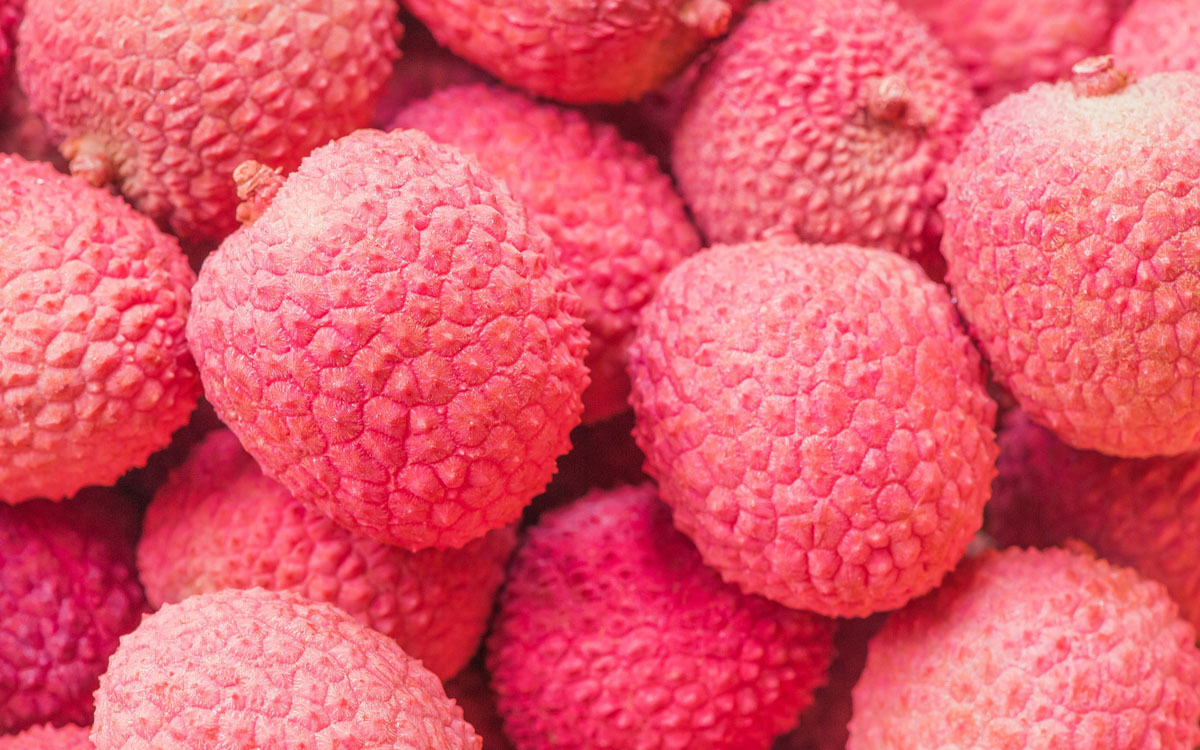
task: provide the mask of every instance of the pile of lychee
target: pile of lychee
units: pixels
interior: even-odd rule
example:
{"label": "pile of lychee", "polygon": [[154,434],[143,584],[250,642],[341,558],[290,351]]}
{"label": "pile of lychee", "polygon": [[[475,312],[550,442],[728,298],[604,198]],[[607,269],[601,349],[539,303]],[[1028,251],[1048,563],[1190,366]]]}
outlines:
{"label": "pile of lychee", "polygon": [[550,750],[1195,750],[1200,740],[1200,4],[1190,0],[66,0],[0,0],[0,750]]}

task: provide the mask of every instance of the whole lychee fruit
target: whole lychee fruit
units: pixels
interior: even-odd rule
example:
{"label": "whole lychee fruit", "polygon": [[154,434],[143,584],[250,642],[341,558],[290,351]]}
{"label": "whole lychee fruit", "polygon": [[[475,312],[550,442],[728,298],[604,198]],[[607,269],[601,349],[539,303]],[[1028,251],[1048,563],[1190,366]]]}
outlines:
{"label": "whole lychee fruit", "polygon": [[38,497],[61,499],[88,485],[108,485],[169,442],[172,432],[187,421],[199,395],[200,383],[184,334],[194,276],[176,241],[118,198],[54,170],[51,166],[0,153],[0,501],[15,502]]}
{"label": "whole lychee fruit", "polygon": [[66,502],[33,501],[14,506],[0,505],[0,732],[18,731],[42,722],[87,724],[92,720],[94,689],[117,644],[118,637],[134,628],[145,610],[145,599],[135,574],[135,540],[139,525],[135,507],[108,489],[88,489]]}
{"label": "whole lychee fruit", "polygon": [[1195,645],[1195,632],[1159,584],[1141,579],[1132,570],[1112,566],[1084,549],[1020,550],[1015,548],[964,562],[937,591],[890,616],[880,633],[871,640],[866,667],[853,692],[854,711],[847,750],[924,750],[928,748],[1072,748],[1080,750],[1191,749],[1200,741],[1200,654]]}
{"label": "whole lychee fruit", "polygon": [[427,25],[438,41],[508,84],[540,96],[571,103],[614,102],[635,99],[656,88],[687,65],[709,40],[722,36],[749,0],[514,0],[404,0],[408,8]]}
{"label": "whole lychee fruit", "polygon": [[1200,72],[1200,50],[1196,49],[1195,40],[1200,34],[1200,7],[1189,0],[1135,0],[1114,28],[1112,38],[1113,54],[1120,65],[1142,75],[1170,71],[1185,71]]}
{"label": "whole lychee fruit", "polygon": [[560,263],[581,299],[584,323],[591,337],[586,363],[592,381],[583,395],[583,422],[594,422],[628,410],[627,348],[642,308],[651,298],[663,275],[681,260],[700,249],[700,240],[668,176],[662,173],[656,161],[636,145],[623,139],[611,125],[590,122],[578,112],[551,104],[541,104],[498,87],[474,86],[445,89],[402,111],[393,125],[423,130],[436,140],[461,148],[507,184],[528,209],[532,220],[548,233],[558,252]]}
{"label": "whole lychee fruit", "polygon": [[759,239],[768,231],[787,230],[805,242],[844,242],[892,250],[937,267],[941,221],[937,208],[945,194],[944,171],[977,117],[978,106],[967,80],[952,58],[917,19],[888,0],[772,0],[753,6],[701,73],[674,135],[673,166],[682,192],[704,234],[715,244]]}
{"label": "whole lychee fruit", "polygon": [[91,737],[97,747],[167,747],[180,750],[241,747],[268,750],[305,747],[350,747],[395,750],[480,750],[481,742],[456,705],[447,697],[439,680],[393,641],[330,604],[313,603],[294,593],[231,589],[192,597],[147,616],[135,631],[122,638],[96,693],[96,716]]}
{"label": "whole lychee fruit", "polygon": [[89,739],[90,727],[83,727],[72,725],[57,727],[48,724],[34,727],[15,735],[0,735],[0,750],[93,750],[94,746]]}
{"label": "whole lychee fruit", "polygon": [[293,498],[280,484],[266,477],[229,431],[223,430],[207,435],[154,498],[146,512],[145,527],[138,548],[138,568],[151,606],[177,602],[194,594],[256,587],[297,592],[312,600],[329,602],[397,641],[402,648],[442,679],[449,679],[463,667],[480,646],[505,567],[516,542],[514,528],[497,529],[459,549],[412,552],[358,536]]}
{"label": "whole lychee fruit", "polygon": [[1175,454],[1200,448],[1200,348],[1200,271],[1193,259],[1200,238],[1200,124],[1194,115],[1200,105],[1200,76],[1186,73],[1158,74],[1133,83],[1105,57],[1078,64],[1073,82],[1039,84],[988,109],[952,167],[945,204],[947,276],[960,310],[999,384],[1008,389],[1031,419],[1046,426],[1071,446],[1129,457]]}
{"label": "whole lychee fruit", "polygon": [[897,607],[932,589],[957,562],[982,522],[998,449],[992,429],[996,406],[986,394],[980,358],[961,326],[946,289],[928,278],[915,263],[890,252],[843,245],[802,245],[777,238],[759,243],[715,247],[685,261],[666,277],[657,297],[646,308],[630,354],[636,439],[647,455],[647,472],[658,480],[663,499],[675,509],[675,524],[695,541],[702,555],[726,580],[790,606],[833,616],[860,616]]}
{"label": "whole lychee fruit", "polygon": [[832,655],[832,623],[811,613],[797,611],[740,591],[703,564],[691,541],[671,527],[670,509],[658,501],[652,486],[593,493],[573,504],[543,516],[517,551],[488,643],[488,663],[506,733],[518,747],[533,750],[555,747],[766,749],[776,735],[791,728],[823,678]]}
{"label": "whole lychee fruit", "polygon": [[583,361],[588,339],[577,314],[578,300],[554,262],[549,242],[504,185],[459,152],[416,131],[360,131],[314,151],[283,185],[260,169],[239,170],[248,198],[242,213],[255,221],[232,235],[204,264],[188,328],[209,401],[268,475],[345,526],[377,540],[411,549],[458,546],[512,522],[546,485],[582,411],[580,396],[588,381]]}
{"label": "whole lychee fruit", "polygon": [[63,139],[61,149],[73,173],[97,185],[113,182],[136,207],[190,242],[218,241],[237,227],[234,211],[238,202],[231,175],[241,162],[252,158],[290,172],[310,150],[368,123],[397,53],[397,6],[395,0],[53,0],[26,0],[26,16],[20,28],[19,75],[35,109]]}

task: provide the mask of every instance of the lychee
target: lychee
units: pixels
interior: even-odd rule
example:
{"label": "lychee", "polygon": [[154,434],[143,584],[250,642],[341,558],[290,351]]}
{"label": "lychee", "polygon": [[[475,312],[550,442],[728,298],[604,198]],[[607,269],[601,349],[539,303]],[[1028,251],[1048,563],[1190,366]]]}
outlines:
{"label": "lychee", "polygon": [[806,242],[844,242],[892,250],[929,264],[936,274],[941,223],[937,208],[945,194],[944,171],[977,117],[978,106],[966,78],[952,58],[917,19],[888,0],[772,0],[753,6],[702,72],[674,135],[673,165],[682,192],[704,234],[715,244],[759,239],[768,231],[787,230]]}
{"label": "lychee", "polygon": [[1200,34],[1200,7],[1190,0],[1135,0],[1114,28],[1112,36],[1112,48],[1116,61],[1122,66],[1142,75],[1170,71],[1185,71],[1200,72],[1200,51],[1196,50],[1195,40]]}
{"label": "lychee", "polygon": [[96,693],[96,716],[91,737],[98,748],[167,747],[179,750],[252,747],[267,750],[306,747],[377,748],[381,750],[480,750],[481,742],[454,703],[447,698],[439,679],[390,639],[329,604],[311,602],[294,593],[231,589],[192,597],[147,616],[136,630],[122,638]]}
{"label": "lychee", "polygon": [[358,536],[293,498],[282,486],[265,476],[228,430],[208,434],[157,494],[146,512],[145,527],[138,548],[138,568],[152,607],[183,600],[189,596],[229,588],[261,588],[294,591],[310,599],[332,603],[373,628],[394,638],[402,648],[441,678],[448,679],[465,666],[480,645],[508,559],[516,543],[514,528],[497,529],[459,549],[411,552]]}
{"label": "lychee", "polygon": [[0,505],[0,732],[18,731],[43,722],[88,724],[92,719],[94,690],[119,637],[135,627],[145,609],[145,599],[135,574],[134,544],[139,525],[135,507],[108,489],[88,489],[66,502],[33,501],[14,506]]}
{"label": "lychee", "polygon": [[35,109],[63,139],[61,149],[73,173],[97,185],[113,182],[136,207],[190,242],[218,241],[237,227],[234,214],[237,201],[231,175],[241,162],[252,158],[290,172],[311,149],[368,123],[397,53],[398,11],[395,0],[91,0],[26,0],[26,16],[20,28],[19,75]]}
{"label": "lychee", "polygon": [[95,750],[89,738],[90,728],[71,725],[57,727],[48,724],[34,727],[15,735],[0,735],[0,750]]}
{"label": "lychee", "polygon": [[507,735],[517,747],[532,750],[555,747],[697,748],[738,750],[767,749],[776,735],[794,726],[799,712],[811,701],[813,689],[822,683],[832,654],[832,623],[813,614],[789,609],[726,584],[704,564],[688,539],[671,527],[670,509],[658,501],[652,486],[595,493],[542,517],[516,553],[488,644],[488,663]]}
{"label": "lychee", "polygon": [[1074,447],[1130,457],[1173,454],[1200,449],[1200,349],[1200,271],[1193,259],[1200,238],[1200,122],[1193,116],[1200,104],[1200,76],[1186,73],[1158,74],[1133,82],[1107,58],[1093,58],[1078,65],[1073,82],[1039,84],[988,109],[953,164],[945,203],[947,276],[961,312],[999,384],[1008,389],[1026,413]]}
{"label": "lychee", "polygon": [[435,139],[462,149],[506,183],[529,210],[531,219],[548,233],[558,252],[560,263],[583,302],[583,318],[591,339],[586,363],[592,380],[584,395],[584,422],[599,421],[628,409],[627,346],[632,337],[641,308],[651,298],[663,275],[682,259],[700,249],[700,240],[668,176],[662,173],[656,161],[636,145],[623,139],[611,125],[590,122],[578,112],[551,104],[541,104],[498,87],[477,86],[448,88],[401,111],[394,126],[423,130]]}
{"label": "lychee", "polygon": [[416,131],[360,131],[316,150],[284,184],[252,166],[242,172],[246,217],[261,216],[229,238],[204,264],[187,327],[209,400],[264,472],[344,525],[376,540],[409,548],[458,546],[512,522],[550,479],[582,410],[587,334],[577,316],[578,299],[555,264],[548,240],[504,185],[459,152]]}
{"label": "lychee", "polygon": [[638,98],[656,88],[687,65],[709,41],[723,35],[749,0],[506,0],[404,0],[408,8],[427,25],[439,42],[507,83],[536,95],[570,103],[617,102]]}
{"label": "lychee", "polygon": [[665,500],[675,510],[675,524],[695,541],[705,560],[727,580],[786,605],[834,616],[858,616],[898,607],[933,588],[958,561],[981,523],[998,450],[992,428],[996,406],[986,394],[982,366],[944,287],[930,280],[915,263],[890,252],[843,245],[801,245],[777,237],[760,243],[715,247],[685,261],[666,277],[657,297],[646,307],[631,353],[635,434]]}
{"label": "lychee", "polygon": [[116,197],[54,170],[50,165],[0,153],[0,501],[17,502],[38,497],[61,499],[88,485],[108,485],[169,442],[172,432],[187,421],[200,392],[200,382],[184,336],[193,274],[175,239]]}
{"label": "lychee", "polygon": [[930,748],[1072,748],[1079,750],[1191,749],[1200,741],[1200,657],[1193,628],[1179,617],[1177,608],[1159,584],[1144,580],[1131,570],[1110,565],[1084,549],[1038,551],[1011,549],[964,562],[939,590],[893,614],[870,644],[866,667],[853,692],[854,711],[847,750],[923,750]]}

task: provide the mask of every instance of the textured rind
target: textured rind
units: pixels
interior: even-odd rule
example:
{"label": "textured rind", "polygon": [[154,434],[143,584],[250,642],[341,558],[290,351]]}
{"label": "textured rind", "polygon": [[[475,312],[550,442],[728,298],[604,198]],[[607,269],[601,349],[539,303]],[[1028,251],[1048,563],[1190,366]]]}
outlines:
{"label": "textured rind", "polygon": [[895,608],[933,588],[958,561],[981,522],[998,451],[992,429],[996,406],[986,394],[980,358],[962,329],[945,288],[928,279],[916,264],[890,252],[839,245],[801,245],[778,239],[738,246],[717,246],[685,261],[666,277],[657,297],[646,308],[630,354],[636,439],[647,456],[646,471],[658,480],[663,499],[675,509],[675,524],[694,540],[705,560],[727,580],[792,607],[834,616],[857,616]]}
{"label": "textured rind", "polygon": [[14,506],[0,504],[0,633],[0,732],[18,731],[43,722],[87,724],[92,720],[93,692],[119,637],[135,627],[146,608],[145,597],[136,578],[134,545],[138,527],[136,508],[111,490],[91,488],[64,502],[33,501]]}
{"label": "textured rind", "polygon": [[1176,454],[1200,448],[1200,299],[1200,274],[1193,257],[1200,239],[1200,123],[1193,114],[1200,108],[1200,75],[1167,72],[1145,78],[1112,95],[1081,96],[1070,83],[1039,84],[988,109],[953,164],[945,204],[946,231],[943,246],[957,303],[997,382],[1009,390],[1026,413],[1074,447],[1130,457]]}
{"label": "textured rind", "polygon": [[583,395],[585,423],[606,419],[628,409],[627,346],[633,335],[641,308],[649,301],[663,276],[680,261],[700,249],[700,240],[669,177],[662,173],[656,161],[636,145],[623,139],[611,125],[589,122],[582,114],[553,104],[542,104],[499,87],[471,86],[446,89],[402,111],[392,126],[421,129],[435,139],[459,148],[477,158],[482,166],[503,180],[528,209],[532,220],[548,233],[557,250],[560,263],[582,300],[582,315],[591,339],[586,363],[592,381]]}
{"label": "textured rind", "polygon": [[1118,22],[1112,33],[1112,49],[1118,63],[1142,75],[1170,71],[1185,71],[1200,72],[1200,51],[1194,42],[1200,35],[1200,7],[1189,0],[1136,0]]}
{"label": "textured rind", "polygon": [[854,711],[847,750],[948,750],[952,748],[1075,748],[1081,750],[1150,750],[1154,748],[1193,748],[1200,740],[1200,653],[1194,644],[1195,633],[1159,584],[1140,579],[1132,570],[1112,566],[1083,549],[1038,551],[1011,549],[964,562],[938,591],[894,614],[870,644],[866,668],[853,692]]}
{"label": "textured rind", "polygon": [[70,151],[72,139],[82,139],[86,149],[110,162],[113,181],[136,207],[189,241],[218,241],[237,227],[234,214],[237,200],[231,175],[240,162],[252,158],[289,171],[312,149],[368,123],[397,53],[396,0],[161,0],[26,0],[26,18],[20,28],[19,76],[36,112],[48,121]]}
{"label": "textured rind", "polygon": [[[807,242],[843,242],[887,249],[936,265],[941,223],[937,208],[945,193],[944,171],[977,117],[978,105],[967,80],[951,57],[916,18],[886,0],[774,0],[753,6],[703,70],[675,132],[672,163],[681,189],[703,233],[714,243],[756,240],[766,232],[784,228]],[[908,105],[889,115],[873,92],[907,90]]]}
{"label": "textured rind", "polygon": [[187,421],[200,393],[200,382],[184,334],[194,276],[176,241],[118,198],[55,171],[49,164],[28,162],[17,156],[0,154],[0,500],[12,503],[38,497],[61,499],[88,485],[111,485],[126,469],[144,464],[150,453],[168,444],[172,432]]}
{"label": "textured rind", "polygon": [[148,508],[138,552],[139,573],[153,608],[194,595],[229,588],[260,588],[295,591],[311,600],[332,603],[395,641],[444,681],[462,669],[480,646],[507,561],[516,545],[515,528],[499,529],[458,549],[411,552],[358,536],[293,498],[281,485],[266,477],[229,431],[223,429],[206,437],[160,491]]}
{"label": "textured rind", "polygon": [[487,661],[506,733],[516,746],[529,750],[557,747],[732,750],[765,749],[776,735],[794,726],[799,711],[808,705],[832,658],[833,623],[810,613],[791,610],[728,585],[703,563],[689,540],[671,527],[670,509],[658,501],[651,486],[594,493],[546,516],[530,530],[515,556],[488,643]]}
{"label": "textured rind", "polygon": [[506,83],[537,95],[569,103],[614,102],[635,99],[654,89],[687,65],[710,39],[722,35],[750,0],[404,0],[407,7],[430,28],[436,39],[457,54],[477,64]]}
{"label": "textured rind", "polygon": [[305,747],[413,750],[480,750],[482,742],[444,691],[438,679],[391,640],[331,605],[311,602],[296,594],[252,589],[197,595],[147,616],[136,630],[123,637],[96,694],[96,716],[91,737],[98,748],[168,748],[176,750],[240,747],[274,750]]}
{"label": "textured rind", "polygon": [[19,734],[0,736],[0,750],[95,750],[89,738],[90,728],[71,725],[56,727],[48,725],[33,727]]}
{"label": "textured rind", "polygon": [[1023,91],[1033,84],[1068,76],[1073,65],[1083,59],[1105,51],[1113,25],[1120,17],[1124,3],[1119,0],[1037,0],[1033,2],[1012,3],[1005,0],[898,0],[898,4],[920,18],[957,59],[969,76],[977,94],[985,104],[993,104],[1009,94]]}
{"label": "textured rind", "polygon": [[412,549],[458,546],[511,522],[552,477],[555,459],[569,448],[569,431],[578,424],[588,378],[583,363],[588,337],[578,317],[579,301],[550,255],[549,238],[532,224],[504,185],[459,152],[415,131],[360,131],[315,151],[281,188],[273,203],[257,221],[233,234],[205,264],[197,284],[189,331],[209,401],[267,474],[344,525],[374,539]]}
{"label": "textured rind", "polygon": [[1052,546],[1073,537],[1082,540],[1111,562],[1132,567],[1142,575],[1163,584],[1191,624],[1200,628],[1200,568],[1193,541],[1200,537],[1200,453],[1145,459],[1123,459],[1071,448],[1018,412],[1007,417],[999,438],[1001,451],[992,499],[988,507],[987,531],[1002,545]]}

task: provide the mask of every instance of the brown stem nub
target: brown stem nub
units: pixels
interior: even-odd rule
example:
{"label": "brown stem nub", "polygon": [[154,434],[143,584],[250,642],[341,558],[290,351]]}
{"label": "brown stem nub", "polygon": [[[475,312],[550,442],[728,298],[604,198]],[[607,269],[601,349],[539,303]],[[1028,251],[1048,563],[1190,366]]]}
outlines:
{"label": "brown stem nub", "polygon": [[70,173],[81,178],[95,187],[103,187],[115,179],[115,166],[104,145],[98,138],[89,135],[71,138],[65,141],[60,148],[60,152],[67,161]]}
{"label": "brown stem nub", "polygon": [[1072,66],[1072,82],[1077,95],[1091,97],[1103,96],[1116,93],[1122,90],[1128,85],[1130,78],[1127,72],[1116,68],[1112,54],[1087,58]]}
{"label": "brown stem nub", "polygon": [[267,208],[284,182],[281,168],[272,168],[253,160],[243,162],[234,170],[233,177],[237,187],[237,195],[241,202],[236,209],[236,217],[239,222],[249,224],[257,220]]}
{"label": "brown stem nub", "polygon": [[889,75],[871,80],[868,84],[867,110],[872,118],[882,121],[896,123],[901,122],[907,114],[911,100],[911,92],[906,82],[902,77],[895,75]]}
{"label": "brown stem nub", "polygon": [[714,38],[725,33],[731,22],[733,13],[730,4],[725,0],[688,0],[680,10],[678,17],[681,23],[690,28],[695,30],[705,38]]}

